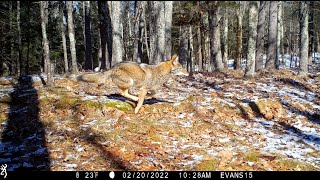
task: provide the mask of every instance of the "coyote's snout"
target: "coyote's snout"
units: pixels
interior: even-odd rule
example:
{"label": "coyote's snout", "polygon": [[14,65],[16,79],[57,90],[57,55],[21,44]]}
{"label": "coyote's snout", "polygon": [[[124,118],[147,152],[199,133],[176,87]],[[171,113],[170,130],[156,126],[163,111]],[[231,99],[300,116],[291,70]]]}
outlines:
{"label": "coyote's snout", "polygon": [[[135,101],[138,101],[137,105],[135,109],[135,113],[139,113],[138,112],[142,105],[145,97],[148,92],[153,92],[163,84],[169,79],[171,75],[183,75],[187,76],[189,74],[182,66],[179,62],[179,58],[175,53],[171,59],[164,62],[162,62],[157,65],[150,65],[142,63],[140,64],[133,62],[122,62],[115,65],[109,70],[105,72],[96,74],[87,74],[79,76],[79,80],[90,82],[98,82],[103,83],[109,78],[111,78],[112,82],[116,85],[122,90],[121,94],[125,97],[129,98]],[[130,95],[128,90],[132,88],[139,88],[139,92],[138,96]]]}

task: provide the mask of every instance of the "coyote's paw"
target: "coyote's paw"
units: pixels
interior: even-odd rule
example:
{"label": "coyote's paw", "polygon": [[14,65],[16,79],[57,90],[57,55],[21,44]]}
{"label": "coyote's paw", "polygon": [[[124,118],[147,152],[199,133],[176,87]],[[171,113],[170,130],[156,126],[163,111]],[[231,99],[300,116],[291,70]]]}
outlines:
{"label": "coyote's paw", "polygon": [[137,114],[138,113],[140,108],[135,108],[135,114]]}

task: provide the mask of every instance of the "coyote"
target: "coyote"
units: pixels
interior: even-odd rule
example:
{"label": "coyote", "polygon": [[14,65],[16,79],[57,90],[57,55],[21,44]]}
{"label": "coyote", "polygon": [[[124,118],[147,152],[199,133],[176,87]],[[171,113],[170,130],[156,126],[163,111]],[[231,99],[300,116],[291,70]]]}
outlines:
{"label": "coyote", "polygon": [[[121,62],[113,66],[110,70],[100,73],[89,74],[79,75],[78,80],[89,82],[104,83],[111,77],[112,82],[116,85],[122,90],[121,95],[125,97],[133,100],[138,102],[134,112],[137,113],[143,104],[145,96],[149,93],[153,95],[155,94],[155,90],[165,83],[169,79],[171,75],[181,75],[188,76],[189,74],[182,66],[179,62],[179,58],[175,53],[171,59],[161,63],[157,65],[150,65],[142,63],[141,64],[134,62]],[[139,93],[138,97],[130,94],[128,90],[132,88],[139,88]]]}

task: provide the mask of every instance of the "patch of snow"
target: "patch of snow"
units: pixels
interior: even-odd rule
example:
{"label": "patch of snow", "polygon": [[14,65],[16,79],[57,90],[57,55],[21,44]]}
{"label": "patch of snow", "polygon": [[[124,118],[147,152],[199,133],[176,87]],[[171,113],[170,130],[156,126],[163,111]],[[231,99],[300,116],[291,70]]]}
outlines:
{"label": "patch of snow", "polygon": [[0,158],[0,162],[1,164],[10,163],[11,162],[11,158]]}
{"label": "patch of snow", "polygon": [[85,149],[82,147],[81,148],[81,144],[77,144],[75,148],[75,149],[77,152],[81,152]]}
{"label": "patch of snow", "polygon": [[223,138],[219,139],[219,142],[223,143],[228,142],[231,140],[227,137],[228,138]]}
{"label": "patch of snow", "polygon": [[79,166],[76,164],[65,164],[64,166],[68,168],[77,168]]}
{"label": "patch of snow", "polygon": [[47,149],[48,148],[41,148],[39,149],[33,153],[37,155],[41,155],[45,153],[46,153]]}
{"label": "patch of snow", "polygon": [[24,162],[22,166],[25,167],[35,167],[31,164],[26,162]]}

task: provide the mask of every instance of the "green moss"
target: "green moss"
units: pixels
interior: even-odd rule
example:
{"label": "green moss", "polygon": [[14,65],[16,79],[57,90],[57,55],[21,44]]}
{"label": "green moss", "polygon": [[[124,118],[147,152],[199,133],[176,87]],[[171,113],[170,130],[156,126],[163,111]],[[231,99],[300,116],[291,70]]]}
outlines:
{"label": "green moss", "polygon": [[113,107],[119,109],[119,110],[127,112],[128,111],[132,111],[133,109],[133,108],[130,104],[120,101],[109,101],[111,102],[107,102],[103,104],[108,107]]}
{"label": "green moss", "polygon": [[260,153],[255,151],[249,151],[244,154],[244,158],[246,161],[255,162],[259,159]]}
{"label": "green moss", "polygon": [[87,107],[92,107],[97,109],[101,109],[101,104],[99,102],[93,101],[85,101],[81,103],[83,105]]}
{"label": "green moss", "polygon": [[195,166],[195,170],[200,171],[209,171],[216,170],[216,169],[218,166],[220,161],[217,159],[210,159],[208,160],[204,160],[200,162],[200,163]]}
{"label": "green moss", "polygon": [[296,170],[309,171],[313,171],[318,170],[310,164],[309,164],[305,162],[301,162],[296,160],[286,159],[288,160],[281,160],[280,162],[282,166],[290,170]]}
{"label": "green moss", "polygon": [[59,109],[68,109],[74,106],[79,103],[80,103],[80,100],[76,98],[66,96],[62,96],[58,101],[54,103],[55,107]]}

